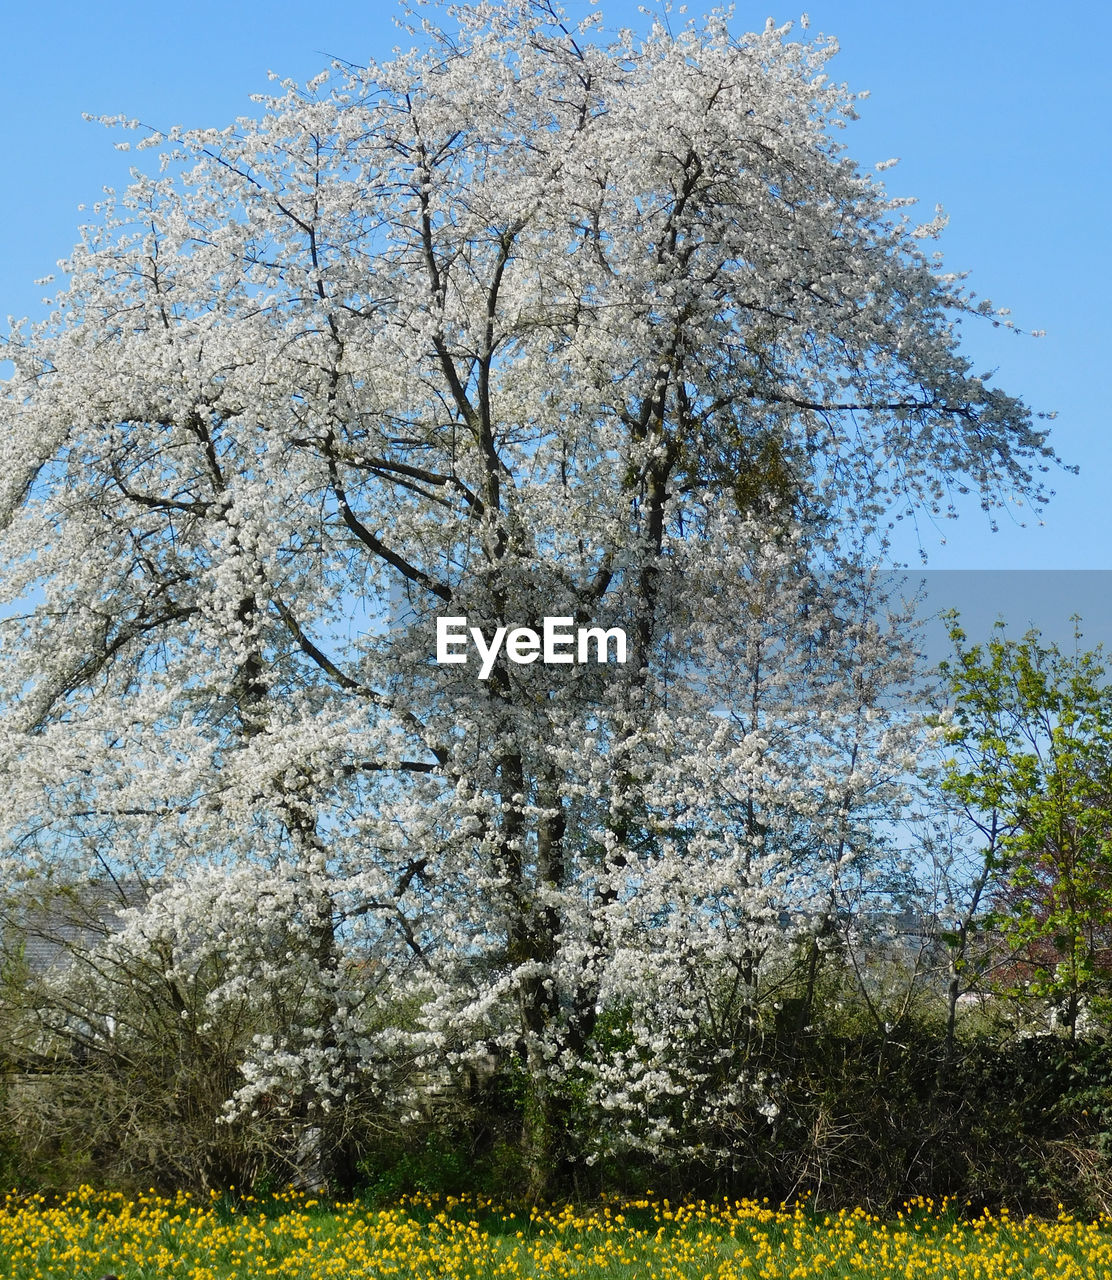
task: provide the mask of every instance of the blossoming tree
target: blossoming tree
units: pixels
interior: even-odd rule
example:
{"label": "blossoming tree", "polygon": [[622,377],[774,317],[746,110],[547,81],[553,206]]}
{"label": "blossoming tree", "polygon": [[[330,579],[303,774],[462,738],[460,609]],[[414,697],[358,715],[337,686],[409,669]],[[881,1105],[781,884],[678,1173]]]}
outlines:
{"label": "blossoming tree", "polygon": [[[3,771],[8,858],[24,872],[59,864],[179,884],[233,862],[264,868],[313,965],[309,1022],[255,1038],[233,1108],[276,1099],[322,1126],[383,1048],[358,1015],[370,957],[418,1002],[416,1042],[432,1063],[464,1063],[486,1053],[517,1063],[526,1083],[525,1140],[536,1180],[568,1154],[560,1091],[573,1073],[637,1142],[666,1143],[674,1121],[658,1100],[688,1096],[726,1117],[746,1087],[734,1061],[766,970],[860,890],[914,750],[915,728],[890,695],[911,670],[906,627],[891,625],[856,552],[904,508],[945,509],[951,485],[1039,502],[1051,451],[1025,405],[974,376],[956,348],[955,318],[985,311],[921,249],[942,220],[915,227],[834,141],[855,103],[823,70],[834,45],[793,43],[787,26],[737,36],[724,18],[610,41],[539,0],[459,7],[413,51],[369,68],[344,67],[261,101],[261,116],[221,129],[144,135],[163,165],[104,203],[73,254],[54,316],[10,334],[3,414]],[[547,619],[626,635],[627,662],[548,662],[512,631]],[[453,616],[505,641],[490,667],[435,661],[437,619]],[[595,1034],[602,1011],[627,1007],[633,1036],[617,1050]],[[703,1056],[688,1051],[708,1009],[728,1012]]]}

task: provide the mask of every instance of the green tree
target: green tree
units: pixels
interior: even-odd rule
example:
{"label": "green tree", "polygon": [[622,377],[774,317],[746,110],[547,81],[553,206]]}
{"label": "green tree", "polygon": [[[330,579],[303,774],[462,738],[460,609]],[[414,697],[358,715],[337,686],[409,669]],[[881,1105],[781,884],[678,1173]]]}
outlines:
{"label": "green tree", "polygon": [[1112,993],[1112,696],[1100,650],[1081,651],[1077,631],[1072,655],[1044,642],[1036,629],[1015,640],[1004,635],[1004,623],[986,645],[971,645],[955,620],[950,633],[956,656],[941,667],[953,702],[946,740],[954,753],[945,760],[943,789],[959,803],[982,840],[986,870],[991,874],[990,912],[986,920],[1010,945],[1016,961],[1010,968],[1013,989],[1044,997],[1059,1008],[1072,1039],[1076,1035],[1078,1016],[1086,1003],[1098,1008]]}

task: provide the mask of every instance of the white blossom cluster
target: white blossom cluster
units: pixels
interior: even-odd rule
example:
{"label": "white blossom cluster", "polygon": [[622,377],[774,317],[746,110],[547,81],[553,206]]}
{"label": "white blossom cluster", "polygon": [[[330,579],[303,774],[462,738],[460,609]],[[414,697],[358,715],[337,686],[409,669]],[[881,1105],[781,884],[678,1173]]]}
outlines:
{"label": "white blossom cluster", "polygon": [[[921,737],[901,693],[912,682],[913,636],[860,563],[893,516],[919,505],[944,514],[953,488],[1039,500],[1050,451],[1025,406],[974,376],[955,345],[959,317],[986,310],[921,249],[938,224],[917,228],[833,139],[856,101],[823,70],[834,45],[795,43],[787,26],[736,36],[725,17],[608,43],[533,0],[452,9],[456,38],[430,31],[421,48],[365,69],[343,68],[260,101],[260,119],[148,138],[164,165],[105,202],[65,266],[70,280],[47,324],[15,328],[1,353],[16,364],[0,407],[4,858],[13,875],[140,875],[163,886],[104,951],[102,1007],[135,956],[164,955],[166,982],[208,984],[189,1012],[203,1034],[234,1008],[245,1031],[229,1116],[275,1106],[327,1109],[405,1047],[429,1073],[493,1054],[521,1063],[540,1098],[575,1077],[621,1143],[666,1146],[686,1106],[719,1118],[776,1115],[775,1084],[739,1067],[766,976],[859,903],[884,868],[883,823],[898,814]],[[495,664],[488,680],[434,661],[436,616],[451,614],[493,629],[558,616],[626,630],[631,653],[623,667]]]}

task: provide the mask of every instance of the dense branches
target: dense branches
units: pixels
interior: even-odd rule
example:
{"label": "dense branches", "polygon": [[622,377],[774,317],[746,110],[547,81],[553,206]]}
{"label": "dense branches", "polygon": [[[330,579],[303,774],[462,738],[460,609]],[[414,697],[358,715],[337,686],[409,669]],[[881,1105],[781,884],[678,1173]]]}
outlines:
{"label": "dense branches", "polygon": [[[22,866],[99,863],[189,882],[197,864],[261,864],[301,886],[327,1054],[287,1044],[319,1102],[375,1058],[346,1014],[350,948],[388,968],[420,1009],[415,1037],[441,1063],[493,1052],[523,1063],[535,1092],[530,1133],[538,1178],[559,1154],[557,1088],[576,1071],[607,1097],[624,1069],[594,1033],[603,1004],[632,999],[644,1071],[701,1017],[697,986],[674,998],[693,965],[722,964],[736,976],[739,1026],[759,996],[762,968],[832,921],[881,858],[878,822],[898,808],[916,729],[888,692],[910,678],[909,640],[850,553],[911,503],[944,508],[950,484],[1039,501],[1050,451],[1025,406],[973,376],[955,347],[953,317],[982,310],[918,248],[922,235],[831,140],[854,104],[822,71],[832,48],[790,43],[786,27],[735,38],[722,20],[602,46],[546,5],[524,3],[453,10],[459,38],[431,31],[422,50],[267,99],[261,120],[144,140],[165,152],[161,176],[143,176],[86,231],[52,321],[10,337],[4,423],[5,696],[4,771],[10,851]],[[554,616],[629,633],[626,666],[495,663],[489,676],[432,661],[437,614],[510,629]],[[660,1002],[672,1005],[671,1032],[659,1039]],[[712,1105],[740,1106],[734,1081]]]}

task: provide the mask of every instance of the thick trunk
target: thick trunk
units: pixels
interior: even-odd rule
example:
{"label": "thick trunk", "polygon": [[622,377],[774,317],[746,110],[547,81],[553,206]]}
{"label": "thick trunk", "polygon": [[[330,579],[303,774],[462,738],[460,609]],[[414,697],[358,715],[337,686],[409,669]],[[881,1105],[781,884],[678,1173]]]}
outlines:
{"label": "thick trunk", "polygon": [[522,1115],[522,1144],[528,1197],[533,1203],[548,1199],[566,1190],[570,1180],[573,1158],[571,1139],[571,1115],[567,1096],[560,1087],[550,1082],[542,1070],[530,1069],[529,1084]]}

